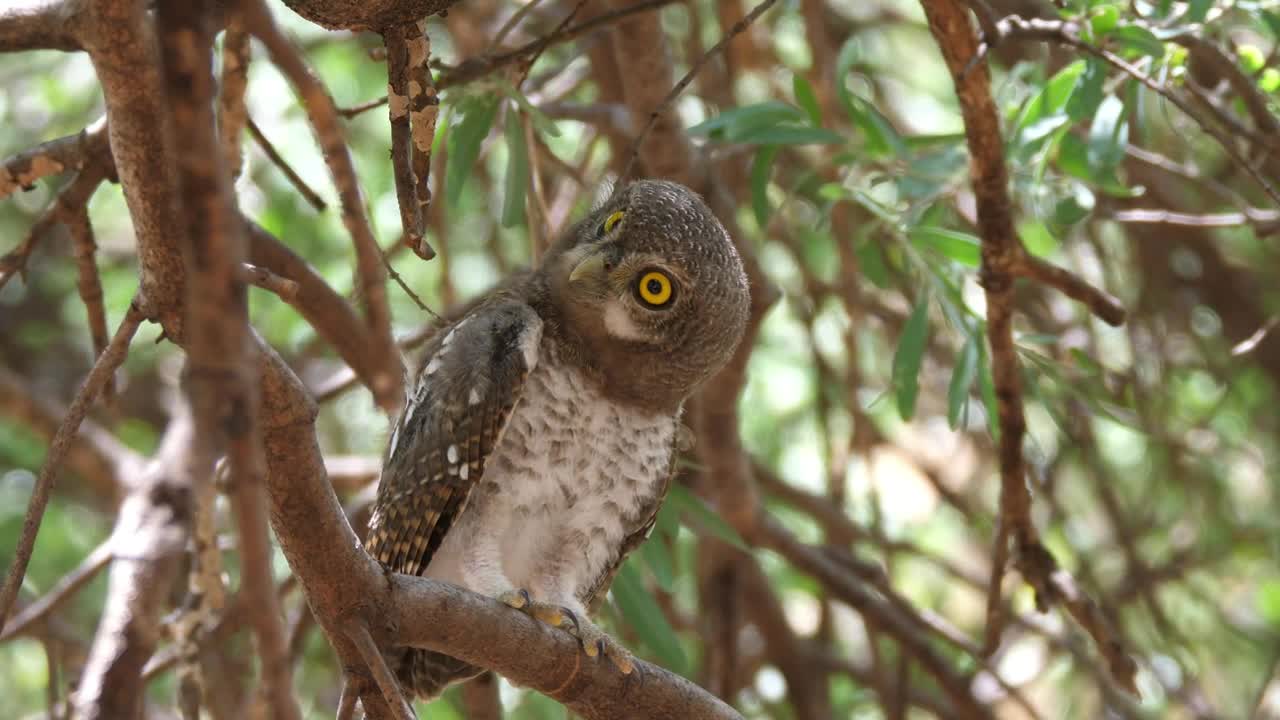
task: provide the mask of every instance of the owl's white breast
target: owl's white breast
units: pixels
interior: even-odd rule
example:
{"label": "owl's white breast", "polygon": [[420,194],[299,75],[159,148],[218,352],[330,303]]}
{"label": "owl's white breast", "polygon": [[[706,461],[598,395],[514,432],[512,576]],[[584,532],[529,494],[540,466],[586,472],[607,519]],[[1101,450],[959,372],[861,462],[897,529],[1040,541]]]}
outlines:
{"label": "owl's white breast", "polygon": [[523,395],[468,504],[428,567],[425,575],[450,581],[490,595],[517,588],[528,589],[535,599],[559,603],[580,611],[585,594],[617,557],[622,542],[649,516],[669,472],[678,417],[645,412],[613,403],[583,373],[559,362],[548,342],[543,342],[538,365],[528,378]]}

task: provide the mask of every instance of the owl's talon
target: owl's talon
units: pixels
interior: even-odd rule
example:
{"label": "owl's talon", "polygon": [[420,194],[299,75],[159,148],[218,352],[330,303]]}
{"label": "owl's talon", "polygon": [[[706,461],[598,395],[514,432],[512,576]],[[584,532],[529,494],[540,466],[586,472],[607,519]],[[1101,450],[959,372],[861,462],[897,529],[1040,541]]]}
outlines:
{"label": "owl's talon", "polygon": [[532,600],[527,590],[523,589],[516,589],[502,593],[497,599],[510,607],[518,610],[522,610],[532,604]]}
{"label": "owl's talon", "polygon": [[585,655],[592,658],[606,657],[624,674],[630,674],[635,667],[633,657],[628,650],[585,618],[565,607],[551,603],[534,601],[526,590],[518,589],[502,593],[498,599],[508,606],[518,610],[547,625],[563,630],[578,639]]}

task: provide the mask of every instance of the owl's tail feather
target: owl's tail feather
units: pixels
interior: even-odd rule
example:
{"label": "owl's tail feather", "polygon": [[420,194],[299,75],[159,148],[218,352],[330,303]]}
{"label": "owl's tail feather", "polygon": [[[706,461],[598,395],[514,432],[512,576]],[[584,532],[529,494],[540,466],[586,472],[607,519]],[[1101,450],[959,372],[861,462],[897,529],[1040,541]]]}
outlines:
{"label": "owl's tail feather", "polygon": [[393,667],[400,685],[410,696],[425,700],[435,698],[448,686],[474,677],[482,673],[483,669],[439,652],[413,648],[403,648],[393,660]]}

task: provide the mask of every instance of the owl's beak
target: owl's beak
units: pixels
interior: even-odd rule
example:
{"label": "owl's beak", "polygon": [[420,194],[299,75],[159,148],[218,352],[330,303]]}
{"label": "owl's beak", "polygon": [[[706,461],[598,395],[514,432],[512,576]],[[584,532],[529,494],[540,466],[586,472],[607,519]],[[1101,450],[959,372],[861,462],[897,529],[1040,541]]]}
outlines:
{"label": "owl's beak", "polygon": [[606,266],[605,250],[595,250],[579,261],[570,273],[568,278],[570,284],[589,283],[600,285],[606,284],[608,279],[608,270]]}

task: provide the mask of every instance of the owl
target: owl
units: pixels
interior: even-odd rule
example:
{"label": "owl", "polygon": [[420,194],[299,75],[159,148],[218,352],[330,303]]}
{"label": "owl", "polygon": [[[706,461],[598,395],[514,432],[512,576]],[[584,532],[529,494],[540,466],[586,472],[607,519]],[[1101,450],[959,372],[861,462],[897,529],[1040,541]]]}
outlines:
{"label": "owl", "polygon": [[[555,241],[536,269],[513,276],[442,325],[427,343],[416,375],[406,384],[406,405],[390,436],[365,546],[387,570],[441,580],[487,595],[577,636],[586,655],[607,658],[625,673],[633,670],[631,654],[589,622],[589,613],[602,601],[620,564],[648,535],[669,486],[685,398],[727,362],[745,333],[750,295],[742,263],[728,234],[699,196],[680,184],[641,180],[627,186]],[[482,670],[441,653],[403,647],[390,659],[404,689],[417,697],[432,698],[450,684],[476,675]]]}

